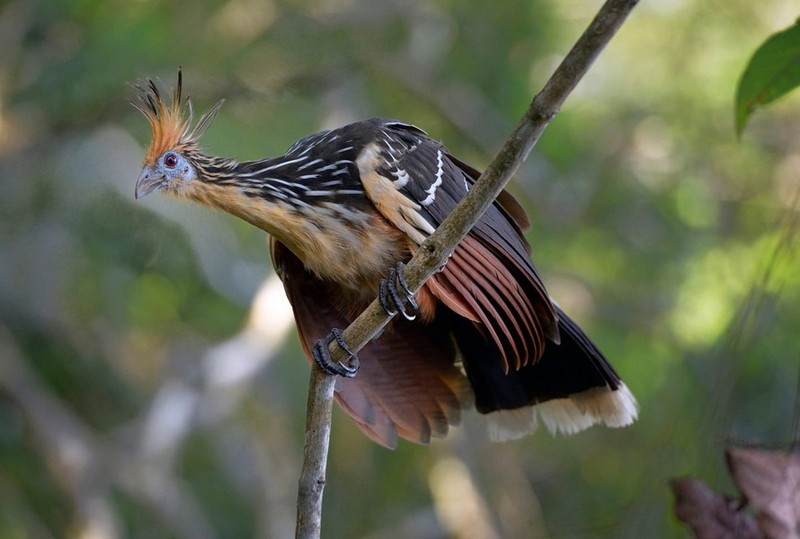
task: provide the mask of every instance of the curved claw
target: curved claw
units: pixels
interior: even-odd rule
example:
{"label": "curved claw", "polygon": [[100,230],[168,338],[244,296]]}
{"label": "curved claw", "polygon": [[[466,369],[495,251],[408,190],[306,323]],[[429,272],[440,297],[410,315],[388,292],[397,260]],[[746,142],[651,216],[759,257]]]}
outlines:
{"label": "curved claw", "polygon": [[[312,350],[312,356],[315,362],[320,368],[324,372],[331,375],[337,375],[349,378],[354,377],[359,368],[359,360],[355,353],[354,354],[343,338],[341,330],[337,328],[333,328],[327,336],[317,341]],[[334,341],[348,355],[349,365],[342,362],[334,362],[330,354],[329,345]]]}
{"label": "curved claw", "polygon": [[408,297],[412,300],[414,295],[409,286],[405,278],[404,274],[404,270],[405,266],[402,262],[398,261],[394,269],[396,274],[397,280],[400,284]]}
{"label": "curved claw", "polygon": [[[412,292],[404,276],[404,263],[398,262],[396,266],[389,269],[388,275],[387,279],[381,279],[379,287],[379,300],[383,308],[389,315],[400,314],[407,320],[415,320],[418,307],[413,292]],[[404,293],[405,302],[401,299],[397,289],[397,283],[399,283]]]}

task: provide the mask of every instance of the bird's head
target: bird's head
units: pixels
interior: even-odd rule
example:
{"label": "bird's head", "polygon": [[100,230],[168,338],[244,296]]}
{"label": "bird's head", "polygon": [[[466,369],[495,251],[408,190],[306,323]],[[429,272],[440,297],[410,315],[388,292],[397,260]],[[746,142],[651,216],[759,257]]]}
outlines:
{"label": "bird's head", "polygon": [[211,110],[202,116],[196,125],[192,127],[192,106],[188,99],[182,101],[182,74],[179,68],[177,85],[169,103],[165,102],[155,82],[151,79],[145,84],[137,85],[139,102],[133,104],[149,121],[151,129],[152,139],[146,153],[141,173],[136,184],[135,198],[141,198],[156,190],[160,190],[174,194],[179,194],[193,181],[197,180],[199,174],[195,161],[198,152],[197,141],[209,126],[223,102],[218,102]]}

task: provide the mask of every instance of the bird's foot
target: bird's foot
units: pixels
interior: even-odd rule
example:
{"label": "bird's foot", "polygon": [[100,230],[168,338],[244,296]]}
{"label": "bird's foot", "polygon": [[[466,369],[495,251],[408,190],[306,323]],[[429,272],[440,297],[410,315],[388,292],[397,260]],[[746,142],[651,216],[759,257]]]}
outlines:
{"label": "bird's foot", "polygon": [[[400,314],[408,320],[414,320],[417,314],[418,308],[414,295],[406,281],[404,274],[404,269],[405,265],[401,262],[397,262],[396,266],[390,268],[387,279],[382,279],[380,282],[378,299],[385,312],[390,315]],[[402,299],[398,291],[398,283],[403,293]]]}
{"label": "bird's foot", "polygon": [[[357,356],[350,348],[345,341],[339,328],[333,328],[331,332],[325,337],[317,341],[312,350],[312,356],[315,362],[320,368],[324,372],[331,375],[339,375],[348,378],[354,377],[359,368],[359,361]],[[348,356],[348,363],[336,362],[332,359],[329,348],[330,343],[334,341]]]}

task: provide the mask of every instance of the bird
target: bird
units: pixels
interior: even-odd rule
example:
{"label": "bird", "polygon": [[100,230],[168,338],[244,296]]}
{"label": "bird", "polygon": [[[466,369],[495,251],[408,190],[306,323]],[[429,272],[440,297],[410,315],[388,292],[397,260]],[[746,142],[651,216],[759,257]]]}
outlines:
{"label": "bird", "polygon": [[[414,125],[394,119],[375,118],[312,134],[294,142],[282,156],[246,161],[206,154],[198,142],[221,108],[221,100],[194,123],[191,101],[183,98],[181,69],[171,95],[152,79],[137,83],[134,105],[148,120],[152,136],[134,192],[137,200],[155,191],[227,212],[268,233],[273,266],[284,285],[305,354],[325,371],[336,376],[335,399],[365,435],[383,447],[396,448],[399,438],[424,445],[459,424],[464,411],[474,408],[485,417],[491,440],[513,440],[533,433],[541,422],[554,434],[572,434],[596,424],[619,428],[633,423],[639,414],[636,399],[606,358],[578,325],[551,298],[531,259],[531,249],[523,235],[530,225],[525,209],[506,190],[501,193],[438,271],[413,295],[403,279],[403,266],[477,181],[481,174]],[[399,313],[379,336],[353,355],[340,333],[377,296],[389,314]],[[331,362],[327,349],[333,340],[350,355],[350,364]]]}

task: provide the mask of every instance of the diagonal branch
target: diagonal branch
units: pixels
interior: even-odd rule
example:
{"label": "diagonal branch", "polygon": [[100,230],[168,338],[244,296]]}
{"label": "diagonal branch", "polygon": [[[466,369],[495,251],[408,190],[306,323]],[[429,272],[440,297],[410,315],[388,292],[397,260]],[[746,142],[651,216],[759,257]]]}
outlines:
{"label": "diagonal branch", "polygon": [[[457,245],[504,188],[559,110],[563,103],[636,5],[639,0],[607,0],[598,13],[531,104],[503,147],[465,197],[420,248],[405,269],[405,276],[412,290],[417,291],[426,280],[445,264]],[[325,374],[317,368],[312,368],[309,391],[304,458],[299,485],[296,537],[318,537],[320,532],[322,494],[324,487],[333,394],[335,378]],[[343,332],[343,337],[353,350],[357,351],[379,334],[391,319],[376,300]],[[331,354],[334,361],[347,361],[345,354],[337,347],[332,345]]]}

